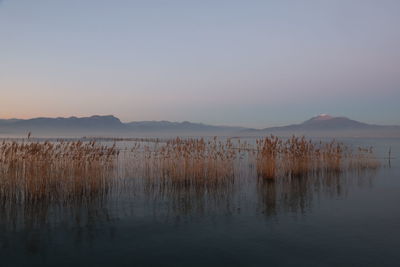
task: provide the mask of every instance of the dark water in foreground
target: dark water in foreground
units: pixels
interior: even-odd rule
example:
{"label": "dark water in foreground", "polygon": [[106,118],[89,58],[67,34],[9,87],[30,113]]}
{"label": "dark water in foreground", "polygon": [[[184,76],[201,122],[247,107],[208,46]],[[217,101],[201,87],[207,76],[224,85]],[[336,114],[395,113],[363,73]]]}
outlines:
{"label": "dark water in foreground", "polygon": [[[211,192],[189,192],[184,188],[155,188],[137,186],[141,189],[129,195],[122,192],[118,201],[112,199],[61,208],[37,207],[32,220],[23,224],[13,224],[6,218],[0,218],[0,266],[224,266],[400,266],[400,140],[393,139],[389,140],[371,140],[350,140],[350,142],[365,145],[373,145],[382,161],[382,166],[377,172],[348,173],[337,176],[304,178],[293,181],[265,182],[260,184],[244,175],[232,184],[220,185]],[[385,157],[391,145],[393,158],[390,165]]]}

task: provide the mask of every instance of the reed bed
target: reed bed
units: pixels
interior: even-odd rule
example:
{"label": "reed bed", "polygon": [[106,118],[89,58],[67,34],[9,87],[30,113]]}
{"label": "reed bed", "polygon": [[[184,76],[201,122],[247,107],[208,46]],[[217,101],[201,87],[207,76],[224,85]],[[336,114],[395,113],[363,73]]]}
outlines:
{"label": "reed bed", "polygon": [[211,141],[206,141],[203,139],[193,139],[183,140],[179,138],[167,142],[167,144],[159,149],[155,156],[161,170],[161,176],[170,178],[177,181],[202,180],[206,180],[211,182],[220,180],[233,175],[233,164],[236,157],[236,151],[233,150],[233,144],[228,140],[225,142],[217,141],[216,137]]}
{"label": "reed bed", "polygon": [[[131,190],[138,185],[136,181],[141,180],[146,192],[178,192],[182,196],[192,195],[203,196],[217,196],[221,192],[231,192],[234,184],[238,182],[237,176],[242,170],[255,168],[256,176],[267,180],[287,177],[292,178],[333,173],[339,173],[350,170],[365,170],[379,168],[379,163],[373,155],[372,149],[361,148],[354,150],[339,142],[315,143],[302,137],[294,137],[286,139],[271,136],[256,141],[255,145],[227,138],[223,141],[214,138],[186,139],[178,138],[167,140],[134,140],[129,150],[112,145],[102,145],[95,141],[46,141],[42,142],[27,140],[19,141],[3,141],[0,145],[0,206],[8,203],[33,204],[41,202],[70,203],[76,201],[83,201],[106,196],[111,192],[118,194]],[[255,174],[251,174],[247,179],[253,179]]]}
{"label": "reed bed", "polygon": [[89,200],[93,198],[106,195],[111,183],[110,171],[114,168],[115,160],[119,153],[115,146],[108,147],[99,145],[95,142],[70,141],[50,142],[31,142],[27,141],[19,142],[4,142],[0,146],[0,205],[15,204],[56,203],[68,203]]}
{"label": "reed bed", "polygon": [[290,177],[290,178],[314,175],[323,175],[331,173],[338,173],[346,171],[355,170],[375,169],[379,167],[380,163],[374,156],[372,149],[359,148],[355,151],[342,143],[334,141],[326,143],[321,142],[315,143],[302,137],[300,138],[294,136],[286,140],[274,136],[270,136],[256,141],[256,162],[258,176],[264,179],[273,179],[283,177]]}
{"label": "reed bed", "polygon": [[186,139],[176,138],[163,143],[154,143],[152,146],[135,143],[130,151],[124,153],[125,157],[123,167],[125,169],[124,176],[137,177],[143,178],[145,184],[149,187],[157,187],[161,191],[166,191],[161,187],[169,187],[178,190],[192,190],[198,192],[204,190],[209,193],[220,185],[224,184],[234,177],[234,171],[238,153],[234,148],[233,144],[230,140],[220,141],[215,138],[210,140],[200,139]]}

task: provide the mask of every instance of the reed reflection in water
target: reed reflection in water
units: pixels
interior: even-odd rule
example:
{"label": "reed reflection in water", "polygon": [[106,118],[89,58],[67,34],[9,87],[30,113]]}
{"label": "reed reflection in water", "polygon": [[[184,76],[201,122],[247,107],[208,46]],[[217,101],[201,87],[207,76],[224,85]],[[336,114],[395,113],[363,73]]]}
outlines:
{"label": "reed reflection in water", "polygon": [[115,144],[106,145],[93,141],[74,141],[30,142],[26,140],[19,142],[3,142],[0,148],[0,199],[1,225],[21,229],[43,225],[69,222],[72,225],[88,224],[125,216],[125,209],[130,209],[129,214],[148,213],[168,219],[180,216],[232,215],[243,212],[254,213],[261,211],[267,215],[276,215],[283,211],[303,212],[312,207],[312,201],[317,192],[330,194],[334,196],[342,194],[348,180],[369,170],[376,170],[379,166],[379,162],[374,156],[371,149],[359,148],[354,150],[340,143],[314,143],[304,138],[293,138],[286,140],[271,136],[257,141],[255,145],[231,139],[173,139],[162,142],[155,140],[151,142],[131,142],[129,148],[123,149]]}

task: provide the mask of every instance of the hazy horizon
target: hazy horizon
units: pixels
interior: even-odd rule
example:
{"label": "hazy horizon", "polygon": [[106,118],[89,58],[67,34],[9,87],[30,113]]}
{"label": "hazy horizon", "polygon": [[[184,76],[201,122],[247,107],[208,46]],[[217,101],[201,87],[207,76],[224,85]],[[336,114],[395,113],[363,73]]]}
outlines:
{"label": "hazy horizon", "polygon": [[400,125],[400,35],[400,1],[305,1],[297,2],[283,1],[275,2],[253,1],[204,1],[198,2],[166,1],[20,1],[2,0],[0,4],[0,47],[2,58],[0,62],[0,118],[62,117],[113,114],[124,122],[160,120],[200,122],[213,125],[228,125],[260,128],[298,123],[322,113],[345,117],[371,124]]}
{"label": "hazy horizon", "polygon": [[[390,124],[385,125],[383,124],[375,124],[362,121],[352,120],[354,119],[344,116],[332,116],[332,114],[318,114],[314,116],[289,124],[285,124],[271,125],[259,127],[247,127],[242,125],[234,124],[212,124],[206,123],[199,121],[175,121],[164,119],[166,120],[152,120],[124,121],[112,114],[95,114],[88,116],[82,116],[50,117],[36,117],[23,119],[19,118],[0,118],[0,120],[19,120],[42,119],[57,119],[61,118],[65,119],[76,118],[81,119],[95,117],[107,117],[111,116],[116,118],[120,120],[124,124],[147,122],[151,123],[154,122],[184,123],[187,122],[197,124],[202,124],[211,126],[234,127],[252,129],[264,129],[277,127],[277,128],[281,127],[297,125],[301,125],[311,120],[322,121],[333,119],[342,119],[342,118],[346,121],[350,120],[357,123],[368,124],[372,126],[393,126],[400,127],[400,125]],[[179,132],[176,133],[179,135]],[[340,122],[343,123],[343,121]]]}

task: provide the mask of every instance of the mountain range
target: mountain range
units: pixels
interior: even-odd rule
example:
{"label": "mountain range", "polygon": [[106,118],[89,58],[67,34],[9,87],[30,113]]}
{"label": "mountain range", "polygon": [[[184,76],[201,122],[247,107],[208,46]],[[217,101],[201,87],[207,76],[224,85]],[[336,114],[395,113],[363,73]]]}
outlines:
{"label": "mountain range", "polygon": [[400,126],[378,125],[364,123],[344,117],[334,117],[326,114],[322,114],[301,123],[278,127],[271,127],[258,130],[257,129],[249,130],[254,134],[272,134],[284,136],[291,135],[322,136],[331,137],[400,137]]}
{"label": "mountain range", "polygon": [[368,124],[357,121],[344,117],[334,117],[326,114],[322,114],[298,124],[260,129],[254,129],[241,127],[219,126],[188,122],[152,121],[139,121],[124,123],[112,115],[84,117],[54,118],[12,119],[0,119],[0,135],[5,136],[24,135],[30,132],[37,136],[58,136],[103,135],[127,136],[138,135],[142,136],[183,135],[215,135],[258,136],[270,134],[285,136],[294,134],[299,135],[313,136],[368,137],[400,137],[400,126],[387,126]]}

